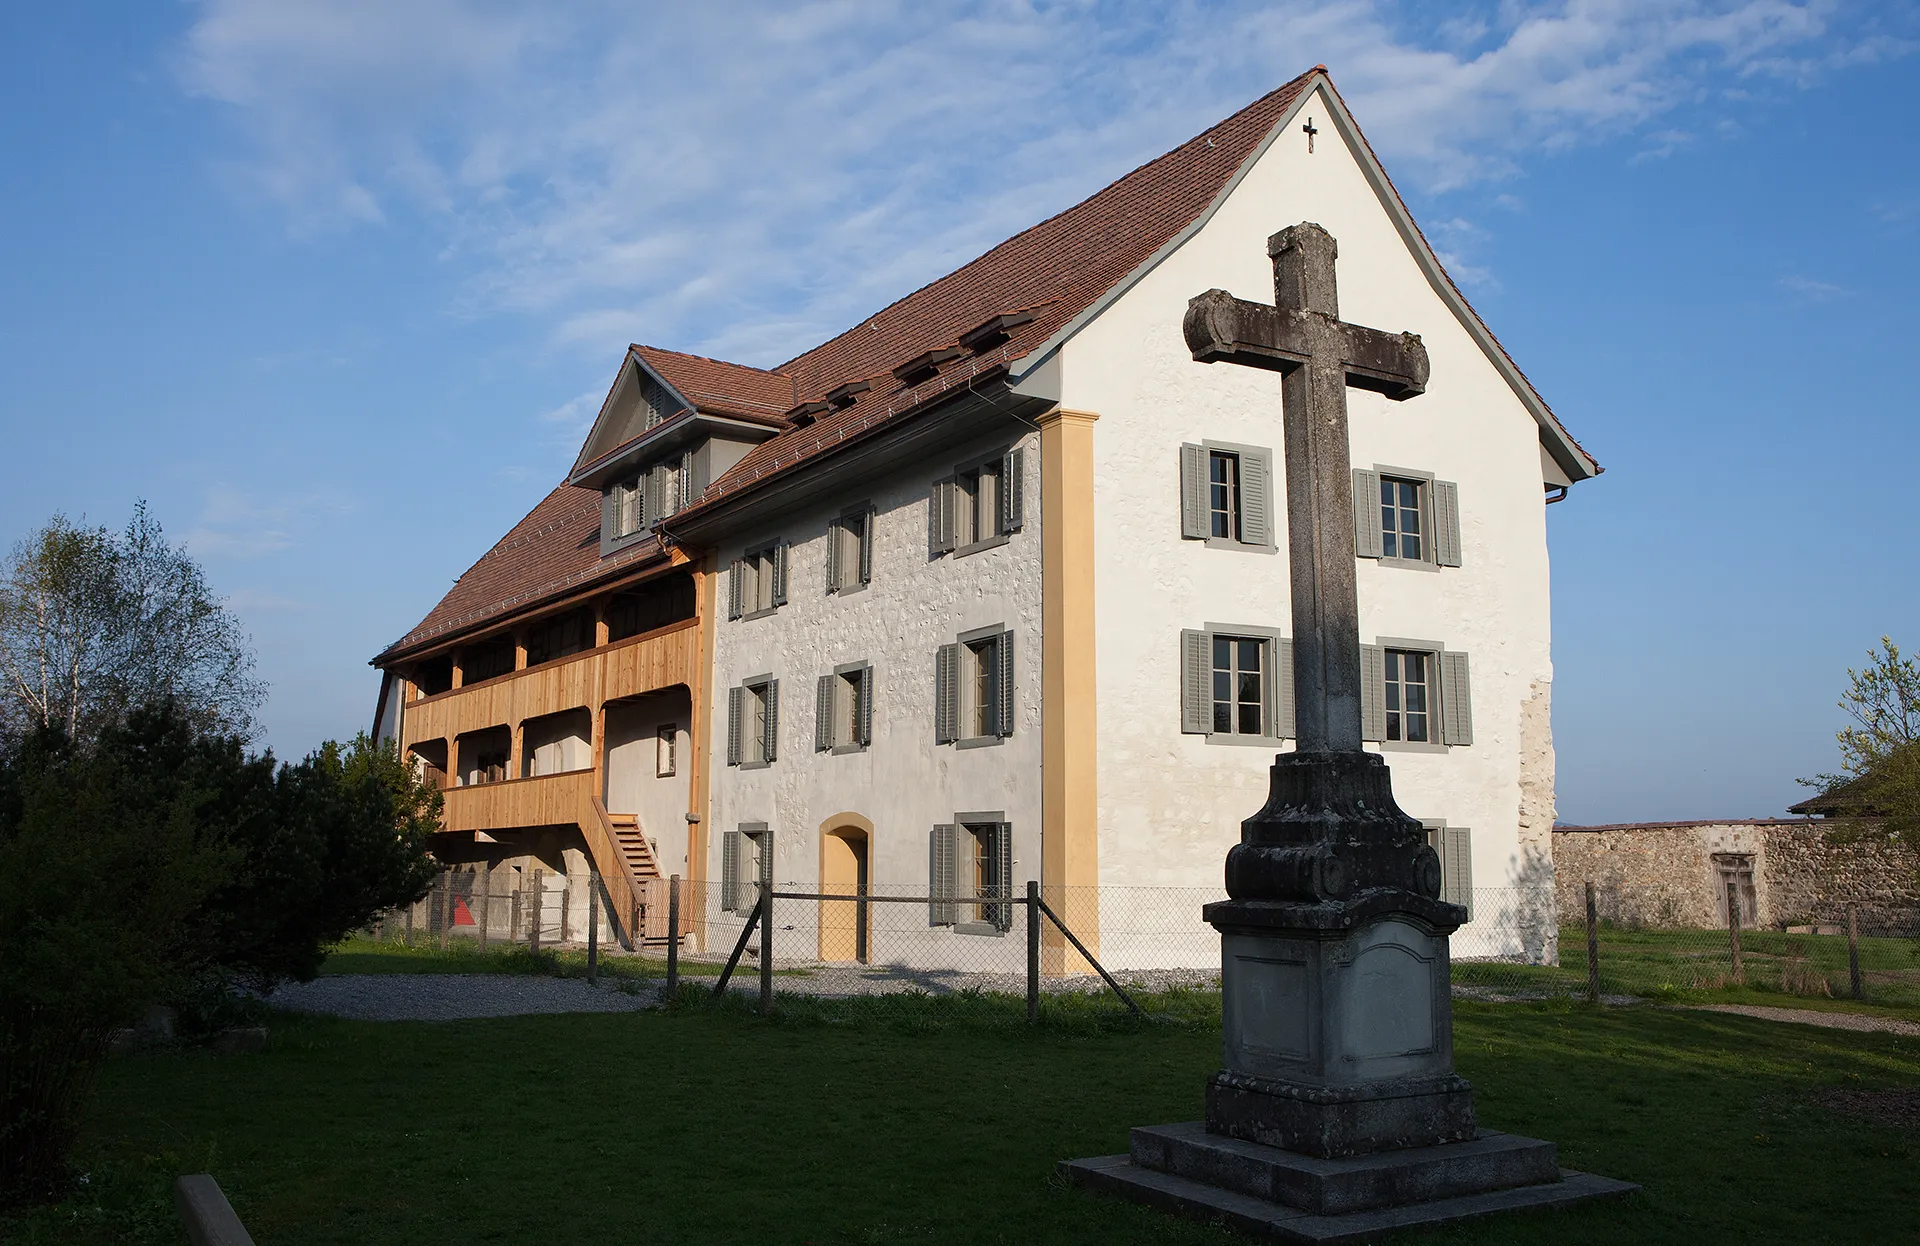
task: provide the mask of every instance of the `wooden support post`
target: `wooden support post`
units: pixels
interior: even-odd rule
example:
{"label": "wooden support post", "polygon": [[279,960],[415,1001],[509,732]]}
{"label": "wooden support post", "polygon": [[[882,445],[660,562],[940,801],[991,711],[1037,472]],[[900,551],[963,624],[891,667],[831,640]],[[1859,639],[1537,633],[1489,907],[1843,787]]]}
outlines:
{"label": "wooden support post", "polygon": [[1600,982],[1596,886],[1591,880],[1585,884],[1588,990],[1589,1001],[1595,1004],[1600,1003]]}
{"label": "wooden support post", "polygon": [[1037,1024],[1038,1018],[1041,932],[1041,916],[1039,904],[1039,882],[1030,878],[1026,884],[1027,959],[1026,968],[1027,1017],[1029,1024]]}
{"label": "wooden support post", "polygon": [[439,926],[438,939],[438,949],[443,952],[448,950],[450,942],[450,929],[452,922],[452,882],[453,874],[451,870],[443,870],[439,878],[438,915]]}
{"label": "wooden support post", "polygon": [[540,949],[542,913],[544,896],[544,872],[537,868],[532,872],[531,904],[529,926],[529,948],[536,957]]}
{"label": "wooden support post", "polygon": [[1856,1000],[1864,1000],[1863,982],[1859,959],[1858,936],[1858,905],[1850,902],[1847,913],[1847,930],[1851,997]]}
{"label": "wooden support post", "polygon": [[476,883],[478,891],[478,908],[475,914],[479,949],[483,951],[487,948],[489,937],[489,929],[491,886],[493,863],[489,861],[476,869]]}
{"label": "wooden support post", "polygon": [[510,895],[509,942],[518,942],[521,934],[522,904],[522,889],[516,886]]}
{"label": "wooden support post", "polygon": [[600,877],[597,868],[590,868],[589,877],[587,976],[589,985],[596,984],[598,965],[598,941]]}
{"label": "wooden support post", "polygon": [[406,912],[406,917],[403,935],[404,945],[412,947],[415,922],[415,912],[418,901],[408,904]]}
{"label": "wooden support post", "polygon": [[677,989],[679,972],[680,874],[670,875],[669,884],[668,913],[669,917],[666,954],[667,960],[667,992],[670,997]]}
{"label": "wooden support post", "polygon": [[1744,972],[1741,939],[1739,902],[1736,884],[1729,881],[1726,887],[1729,916],[1730,949],[1733,978],[1736,985],[1744,985]]}
{"label": "wooden support post", "polygon": [[773,910],[772,887],[770,881],[762,885],[760,896],[760,917],[761,937],[760,960],[760,1010],[763,1015],[770,1015],[773,1005]]}
{"label": "wooden support post", "polygon": [[563,948],[571,945],[572,933],[570,921],[571,881],[570,862],[566,862],[563,852],[563,862],[565,867],[562,872],[563,883],[559,919],[559,943]]}

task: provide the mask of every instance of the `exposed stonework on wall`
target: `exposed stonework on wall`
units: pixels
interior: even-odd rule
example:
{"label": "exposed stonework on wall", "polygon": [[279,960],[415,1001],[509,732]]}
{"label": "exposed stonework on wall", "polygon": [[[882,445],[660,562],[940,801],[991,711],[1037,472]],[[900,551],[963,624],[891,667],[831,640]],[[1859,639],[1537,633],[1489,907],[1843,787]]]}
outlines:
{"label": "exposed stonework on wall", "polygon": [[1748,919],[1764,927],[1843,922],[1848,904],[1858,904],[1864,924],[1907,915],[1920,906],[1920,863],[1909,850],[1868,842],[1847,842],[1826,823],[1794,819],[1559,828],[1552,835],[1556,893],[1562,918],[1577,922],[1585,906],[1584,889],[1589,879],[1596,884],[1599,916],[1625,925],[1715,927],[1726,923],[1723,863],[1750,862],[1753,876]]}

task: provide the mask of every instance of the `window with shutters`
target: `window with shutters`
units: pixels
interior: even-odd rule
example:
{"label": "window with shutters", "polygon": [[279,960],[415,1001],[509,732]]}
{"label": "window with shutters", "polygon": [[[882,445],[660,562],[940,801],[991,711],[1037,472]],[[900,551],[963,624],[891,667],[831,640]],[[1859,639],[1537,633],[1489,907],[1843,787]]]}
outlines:
{"label": "window with shutters", "polygon": [[1470,669],[1468,654],[1431,642],[1382,638],[1377,644],[1362,645],[1362,702],[1363,738],[1390,748],[1437,751],[1472,744]]}
{"label": "window with shutters", "polygon": [[1377,465],[1371,469],[1355,469],[1353,478],[1356,552],[1359,557],[1377,559],[1383,564],[1430,570],[1461,565],[1458,489],[1455,483],[1439,480],[1429,473]]}
{"label": "window with shutters", "polygon": [[1423,820],[1422,825],[1426,828],[1428,844],[1434,848],[1441,864],[1441,900],[1467,908],[1469,921],[1473,912],[1473,897],[1471,833],[1469,828],[1449,826],[1444,820]]}
{"label": "window with shutters", "polygon": [[1002,812],[958,813],[953,823],[933,827],[930,843],[930,925],[952,927],[957,934],[1004,935],[1012,925],[1012,831]]}
{"label": "window with shutters", "polygon": [[1294,733],[1292,643],[1271,629],[1228,624],[1209,624],[1205,630],[1187,630],[1182,633],[1181,676],[1182,732],[1205,735],[1210,743],[1273,745]]}
{"label": "window with shutters", "polygon": [[661,778],[674,777],[677,772],[677,749],[678,725],[674,723],[665,723],[657,728],[656,776]]}
{"label": "window with shutters", "polygon": [[839,753],[855,752],[867,747],[871,740],[873,675],[871,664],[861,662],[838,666],[833,673],[820,676],[816,695],[816,751]]}
{"label": "window with shutters", "polygon": [[748,822],[722,834],[721,905],[723,911],[744,916],[750,915],[758,904],[761,890],[772,885],[772,855],[771,835],[766,822]]}
{"label": "window with shutters", "polygon": [[730,579],[729,617],[733,619],[753,619],[772,613],[787,602],[786,581],[789,547],[785,541],[776,541],[750,548],[732,563]]}
{"label": "window with shutters", "polygon": [[1012,632],[993,626],[961,634],[954,643],[941,646],[936,655],[935,686],[936,741],[966,747],[995,744],[1014,732],[1014,668]]}
{"label": "window with shutters", "polygon": [[1274,551],[1272,513],[1272,454],[1268,448],[1207,442],[1181,446],[1182,537],[1203,541],[1212,547],[1270,552]]}
{"label": "window with shutters", "polygon": [[779,681],[770,675],[753,676],[729,690],[728,721],[728,764],[745,768],[765,767],[777,759]]}
{"label": "window with shutters", "polygon": [[829,528],[827,554],[827,591],[831,594],[845,594],[858,591],[870,584],[872,573],[872,540],[874,513],[870,504],[863,503],[844,512]]}
{"label": "window with shutters", "polygon": [[932,483],[930,513],[930,550],[933,555],[948,554],[962,556],[1005,543],[1024,524],[1023,485],[1024,455],[1020,448],[1008,448],[957,466],[952,476]]}

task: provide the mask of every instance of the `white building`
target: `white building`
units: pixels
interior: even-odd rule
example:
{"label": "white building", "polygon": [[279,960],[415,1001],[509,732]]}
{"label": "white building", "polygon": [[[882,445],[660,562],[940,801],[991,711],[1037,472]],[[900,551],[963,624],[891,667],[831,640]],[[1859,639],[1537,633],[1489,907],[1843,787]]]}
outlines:
{"label": "white building", "polygon": [[[691,878],[721,881],[725,907],[745,908],[755,875],[806,890],[1018,895],[1032,879],[1090,945],[1160,888],[1198,923],[1198,898],[1219,889],[1225,852],[1265,798],[1270,754],[1290,747],[1289,583],[1278,375],[1194,362],[1181,334],[1188,299],[1212,288],[1270,301],[1269,235],[1300,221],[1319,222],[1336,238],[1342,318],[1423,338],[1433,370],[1425,395],[1405,403],[1349,392],[1369,746],[1388,753],[1400,805],[1433,827],[1450,897],[1468,903],[1472,887],[1550,890],[1553,769],[1547,503],[1597,472],[1444,273],[1325,75],[1316,69],[1098,193],[779,368],[764,371],[641,347],[631,351],[568,487],[604,491],[601,557],[616,560],[648,533],[703,586],[701,671],[687,822],[655,847]],[[824,918],[817,932],[784,934],[826,958],[1017,965],[1022,941],[1000,937],[1006,905],[921,906],[913,939],[888,934],[907,914]],[[1134,966],[1192,957],[1141,940],[1106,938],[1103,958]],[[791,396],[775,421],[763,417],[779,393]]]}

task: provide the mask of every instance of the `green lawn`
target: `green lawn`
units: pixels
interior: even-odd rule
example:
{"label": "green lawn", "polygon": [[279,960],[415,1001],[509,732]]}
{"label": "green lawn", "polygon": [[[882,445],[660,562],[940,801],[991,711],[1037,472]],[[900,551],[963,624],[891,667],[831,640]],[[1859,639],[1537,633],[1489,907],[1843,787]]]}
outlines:
{"label": "green lawn", "polygon": [[[1049,1001],[1050,1024],[1027,1030],[1019,1000],[958,997],[786,1005],[785,1015],[763,1021],[740,1004],[652,1013],[385,1025],[278,1015],[267,1052],[222,1058],[196,1051],[129,1057],[108,1066],[85,1150],[89,1193],[62,1208],[0,1225],[3,1242],[182,1242],[165,1194],[174,1173],[213,1170],[262,1246],[375,1242],[896,1242],[1227,1243],[1235,1238],[1062,1186],[1056,1160],[1124,1149],[1128,1125],[1192,1119],[1218,1052],[1217,995],[1158,998],[1154,1022],[1117,1018],[1109,1000]],[[1646,1193],[1617,1204],[1501,1220],[1405,1239],[1422,1242],[1920,1241],[1920,1174],[1913,1135],[1839,1115],[1818,1104],[1824,1091],[1920,1085],[1920,1041],[1653,1008],[1466,1004],[1456,1010],[1458,1066],[1476,1085],[1483,1124],[1558,1140],[1562,1163],[1644,1183]]]}
{"label": "green lawn", "polygon": [[[1675,1001],[1698,998],[1734,987],[1728,932],[1707,930],[1628,930],[1602,925],[1598,942],[1602,992]],[[1847,940],[1844,936],[1787,934],[1775,931],[1747,931],[1742,934],[1744,981],[1747,989],[1808,999],[1846,998],[1850,990]],[[1584,993],[1587,983],[1585,925],[1567,925],[1560,928],[1560,967],[1463,960],[1454,964],[1454,981],[1498,989]],[[1863,984],[1868,1002],[1908,1009],[1920,1007],[1920,940],[1901,938],[1862,938],[1859,942]],[[1792,1000],[1769,1000],[1794,1007]]]}

